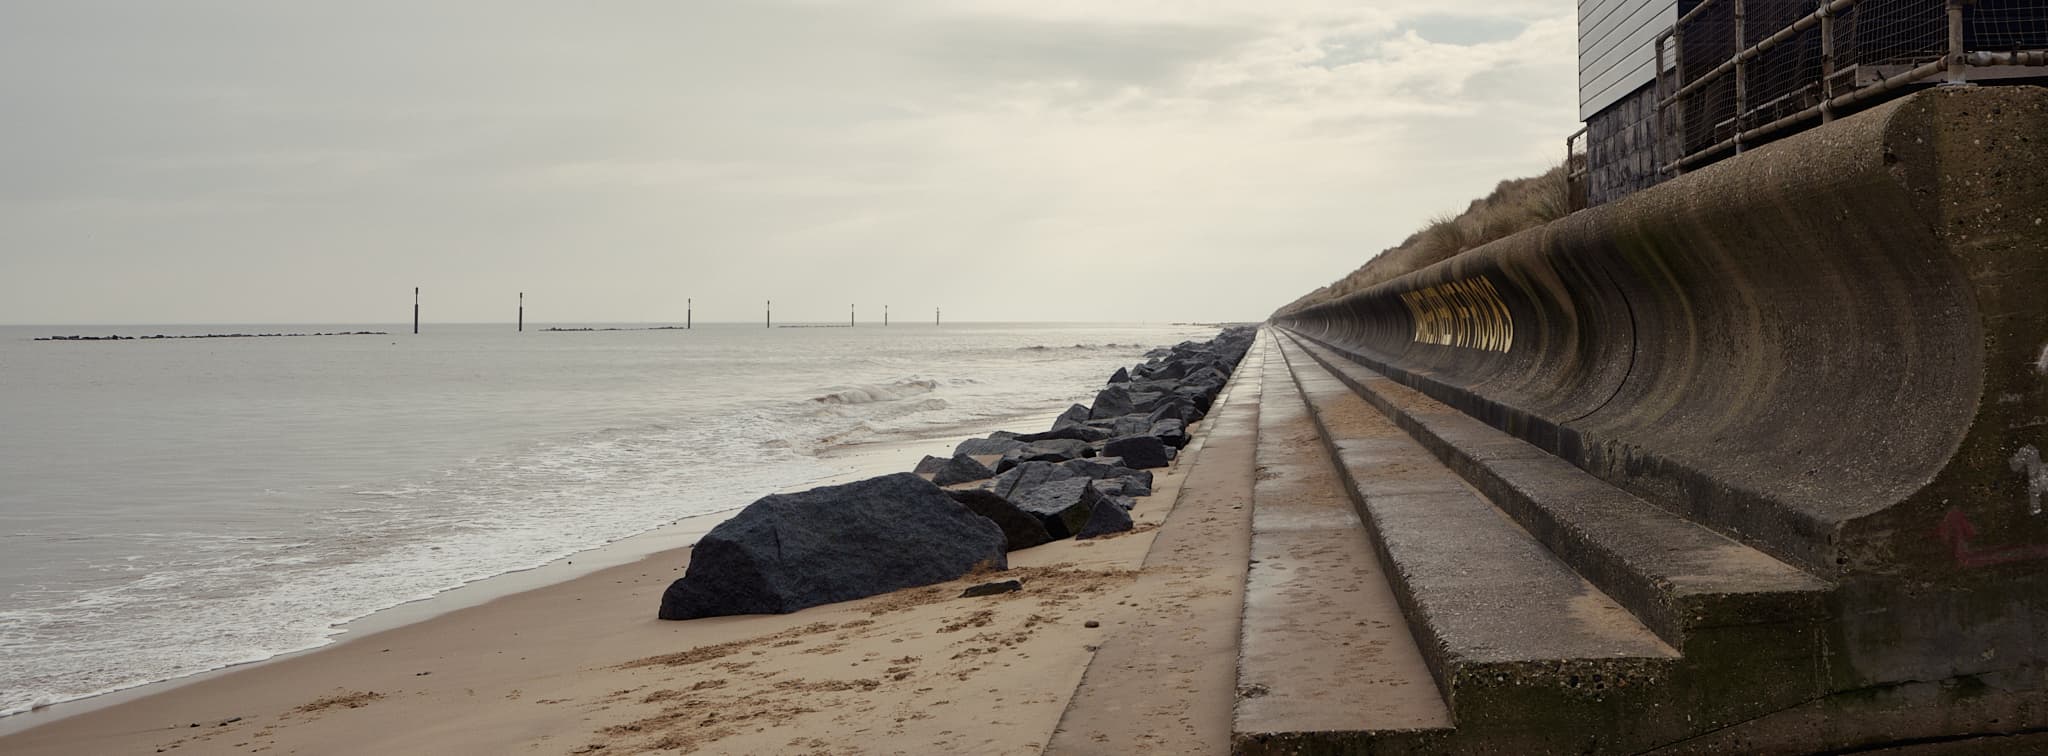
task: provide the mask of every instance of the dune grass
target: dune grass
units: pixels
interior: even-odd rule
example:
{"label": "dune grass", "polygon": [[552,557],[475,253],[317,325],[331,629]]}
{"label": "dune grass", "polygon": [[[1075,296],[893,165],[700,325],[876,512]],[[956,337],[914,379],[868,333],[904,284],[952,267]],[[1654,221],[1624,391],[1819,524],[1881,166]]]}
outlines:
{"label": "dune grass", "polygon": [[1282,307],[1274,316],[1281,317],[1313,305],[1331,301],[1427,267],[1461,253],[1524,230],[1539,226],[1568,215],[1571,205],[1564,167],[1559,165],[1540,175],[1501,181],[1490,194],[1471,203],[1463,213],[1445,213],[1432,218],[1427,225],[1399,245],[1380,252],[1355,271]]}

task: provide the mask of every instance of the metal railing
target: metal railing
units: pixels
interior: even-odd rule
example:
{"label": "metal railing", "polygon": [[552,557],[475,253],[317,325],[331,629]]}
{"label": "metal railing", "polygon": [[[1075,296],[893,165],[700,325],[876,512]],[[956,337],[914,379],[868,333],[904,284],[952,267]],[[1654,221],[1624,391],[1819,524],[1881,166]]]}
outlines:
{"label": "metal railing", "polygon": [[1590,191],[1590,166],[1587,140],[1589,129],[1583,127],[1567,138],[1563,170],[1566,184],[1568,211],[1584,210],[1589,204],[1588,199]]}
{"label": "metal railing", "polygon": [[2013,68],[2048,64],[2048,0],[1821,0],[1816,4],[1747,0],[1704,0],[1655,41],[1657,157],[1662,179],[1728,156],[1810,121],[1825,122],[1887,93],[1938,78],[1955,85],[1971,80],[1973,67],[1995,77],[2048,75],[2044,70],[2013,72]]}

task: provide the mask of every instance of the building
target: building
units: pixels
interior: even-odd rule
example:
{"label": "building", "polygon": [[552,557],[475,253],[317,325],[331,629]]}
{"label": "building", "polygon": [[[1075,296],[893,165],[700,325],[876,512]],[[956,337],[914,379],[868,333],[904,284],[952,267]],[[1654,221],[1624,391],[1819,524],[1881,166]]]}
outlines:
{"label": "building", "polygon": [[1601,204],[1752,147],[1868,107],[1913,89],[1947,83],[2048,81],[2048,3],[2041,0],[1580,0],[1580,114],[1587,128],[1573,139],[1575,153],[1583,138],[1583,165],[1574,165],[1575,192],[1589,205]]}

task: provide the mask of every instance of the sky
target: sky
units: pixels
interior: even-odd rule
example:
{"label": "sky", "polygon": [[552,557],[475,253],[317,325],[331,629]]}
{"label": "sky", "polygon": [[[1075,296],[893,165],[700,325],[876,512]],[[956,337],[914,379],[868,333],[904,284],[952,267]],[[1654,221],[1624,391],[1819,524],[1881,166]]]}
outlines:
{"label": "sky", "polygon": [[943,307],[952,321],[1202,321],[1259,319],[1508,179],[1558,163],[1576,122],[1574,5],[1566,0],[900,0],[679,0],[576,3],[487,0],[388,1],[0,1],[0,324],[391,323],[409,319],[413,286],[423,287],[429,321],[508,322],[523,290],[532,322],[670,322],[691,298],[698,322],[751,321],[772,298],[780,320],[837,321],[855,303],[867,318],[887,303],[899,317]]}

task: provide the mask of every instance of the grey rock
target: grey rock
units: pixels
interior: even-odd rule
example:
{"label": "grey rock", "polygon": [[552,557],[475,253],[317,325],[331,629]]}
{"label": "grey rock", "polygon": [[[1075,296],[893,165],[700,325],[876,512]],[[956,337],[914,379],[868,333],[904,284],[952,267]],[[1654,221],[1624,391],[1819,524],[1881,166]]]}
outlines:
{"label": "grey rock", "polygon": [[982,489],[947,490],[948,496],[971,511],[994,522],[1001,530],[1005,539],[1005,551],[1014,551],[1030,548],[1054,540],[1038,516],[1025,512],[1003,497],[990,490]]}
{"label": "grey rock", "polygon": [[1085,443],[1108,439],[1116,435],[1110,430],[1076,423],[1041,433],[1019,435],[1017,440],[1033,443],[1049,440],[1077,440]]}
{"label": "grey rock", "polygon": [[1127,385],[1120,384],[1108,387],[1098,392],[1091,406],[1090,419],[1111,418],[1136,412],[1136,404]]}
{"label": "grey rock", "polygon": [[960,598],[982,597],[1014,592],[1021,590],[1022,584],[1019,579],[981,584],[969,587],[962,592]]}
{"label": "grey rock", "polygon": [[673,582],[663,594],[658,617],[675,620],[741,614],[781,613],[955,579],[979,567],[1006,568],[1004,532],[992,522],[956,502],[938,487],[912,473],[900,473],[847,484],[761,498],[706,534],[695,546],[685,576]]}
{"label": "grey rock", "polygon": [[1136,500],[1122,490],[1127,479],[1117,478],[1115,479],[1103,479],[1090,481],[1090,485],[1098,495],[1112,501],[1127,510],[1135,509]]}
{"label": "grey rock", "polygon": [[969,439],[960,443],[954,450],[955,455],[963,454],[980,456],[985,455],[1001,455],[1022,448],[1026,443],[1008,437],[1002,438],[991,437],[982,439]]}
{"label": "grey rock", "polygon": [[1184,424],[1179,419],[1166,419],[1153,424],[1147,434],[1158,438],[1169,446],[1177,449],[1184,448],[1191,440],[1186,432]]}
{"label": "grey rock", "polygon": [[1102,451],[1104,455],[1120,457],[1124,460],[1125,465],[1134,469],[1144,469],[1164,467],[1170,464],[1172,457],[1168,455],[1171,450],[1160,438],[1148,435],[1137,435],[1113,439],[1105,444]]}
{"label": "grey rock", "polygon": [[1012,464],[1035,461],[1057,462],[1091,456],[1094,452],[1089,442],[1071,439],[1048,439],[1029,443],[1024,446],[1005,454],[1005,461],[1012,461]]}
{"label": "grey rock", "polygon": [[1060,464],[1060,467],[1092,480],[1113,480],[1118,482],[1118,493],[1127,496],[1146,496],[1152,493],[1153,475],[1150,471],[1134,469],[1126,465],[1120,457],[1097,457],[1090,459],[1075,460]]}
{"label": "grey rock", "polygon": [[1128,531],[1134,529],[1134,524],[1126,508],[1106,499],[1102,499],[1095,503],[1086,522],[1075,532],[1075,539],[1090,539]]}
{"label": "grey rock", "polygon": [[1084,425],[1089,418],[1090,412],[1089,407],[1079,404],[1073,404],[1055,419],[1052,429],[1056,430],[1075,425]]}
{"label": "grey rock", "polygon": [[944,460],[932,472],[933,476],[932,481],[935,485],[950,486],[994,477],[996,472],[967,454],[957,454],[950,459]]}
{"label": "grey rock", "polygon": [[1110,430],[1114,437],[1146,434],[1155,423],[1148,415],[1133,414],[1118,417]]}
{"label": "grey rock", "polygon": [[1054,539],[1070,537],[1089,522],[1093,507],[1103,499],[1083,477],[1045,482],[1013,500],[1019,509],[1038,517]]}
{"label": "grey rock", "polygon": [[1024,463],[999,475],[990,490],[1000,496],[1013,500],[1046,483],[1085,476],[1063,465],[1040,461]]}

